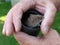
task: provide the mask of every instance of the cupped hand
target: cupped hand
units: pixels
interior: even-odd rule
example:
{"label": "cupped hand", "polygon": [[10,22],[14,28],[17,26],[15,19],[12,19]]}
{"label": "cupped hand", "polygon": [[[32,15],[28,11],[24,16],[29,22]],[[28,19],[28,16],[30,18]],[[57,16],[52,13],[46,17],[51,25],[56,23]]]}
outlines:
{"label": "cupped hand", "polygon": [[52,29],[51,29],[49,33],[45,36],[39,37],[41,36],[36,37],[30,36],[27,34],[22,32],[14,33],[15,38],[20,45],[60,45],[60,37],[56,31]]}
{"label": "cupped hand", "polygon": [[44,14],[44,18],[41,25],[41,30],[43,34],[48,34],[48,32],[51,26],[56,12],[56,8],[53,2],[49,0],[45,1],[47,0],[21,0],[21,1],[11,8],[7,15],[7,17],[4,24],[3,30],[3,34],[9,36],[15,31],[15,32],[19,32],[21,28],[21,19],[24,12],[31,8],[33,8]]}

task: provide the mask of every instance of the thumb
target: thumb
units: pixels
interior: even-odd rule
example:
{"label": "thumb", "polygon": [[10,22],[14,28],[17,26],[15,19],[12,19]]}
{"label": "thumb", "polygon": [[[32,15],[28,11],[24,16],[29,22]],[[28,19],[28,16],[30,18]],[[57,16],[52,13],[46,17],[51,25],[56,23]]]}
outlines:
{"label": "thumb", "polygon": [[46,5],[46,10],[44,11],[46,11],[44,15],[44,18],[41,25],[41,30],[44,35],[46,35],[50,29],[51,26],[53,22],[55,16],[56,10],[55,6],[51,3],[50,3]]}

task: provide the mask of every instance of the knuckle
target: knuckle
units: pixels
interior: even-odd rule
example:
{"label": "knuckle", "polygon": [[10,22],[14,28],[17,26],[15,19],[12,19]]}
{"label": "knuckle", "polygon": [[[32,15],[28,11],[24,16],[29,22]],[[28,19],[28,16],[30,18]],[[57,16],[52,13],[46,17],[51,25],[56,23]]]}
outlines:
{"label": "knuckle", "polygon": [[55,11],[56,13],[57,10],[55,6],[53,8],[52,6],[52,11]]}

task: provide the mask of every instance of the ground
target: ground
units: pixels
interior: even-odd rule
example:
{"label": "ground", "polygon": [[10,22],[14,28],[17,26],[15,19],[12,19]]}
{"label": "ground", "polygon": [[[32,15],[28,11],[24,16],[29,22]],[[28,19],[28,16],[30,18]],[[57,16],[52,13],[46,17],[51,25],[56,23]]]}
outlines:
{"label": "ground", "polygon": [[[7,13],[11,7],[11,3],[9,1],[8,3],[4,2],[6,3],[1,3],[0,6],[0,45],[18,45],[17,41],[14,39],[13,35],[9,37],[7,37],[2,34],[2,30],[4,21],[7,14]],[[54,22],[52,26],[52,28],[56,29],[60,35],[60,12],[57,12],[55,18]]]}

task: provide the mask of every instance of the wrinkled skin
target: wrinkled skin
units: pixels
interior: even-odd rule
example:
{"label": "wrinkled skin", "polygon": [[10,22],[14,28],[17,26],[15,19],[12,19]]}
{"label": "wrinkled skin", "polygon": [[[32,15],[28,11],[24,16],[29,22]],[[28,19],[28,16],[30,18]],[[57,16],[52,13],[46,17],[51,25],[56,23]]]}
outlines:
{"label": "wrinkled skin", "polygon": [[[48,1],[44,0],[21,0],[21,1],[11,8],[7,15],[7,17],[5,21],[4,28],[3,26],[3,31],[2,31],[4,35],[10,36],[13,32],[16,39],[19,43],[19,44],[24,45],[60,45],[60,37],[56,31],[51,29],[50,29],[54,19],[56,11],[58,11],[60,8],[58,8],[59,6],[58,7],[59,3],[58,2],[60,1],[57,0],[57,3],[56,0],[46,0]],[[44,18],[41,25],[41,30],[44,35],[44,36],[40,38],[41,37],[36,37],[30,36],[22,32],[20,32],[21,26],[21,20],[23,12],[24,12],[30,8],[34,8],[39,11],[39,12],[44,13]],[[14,30],[14,28],[15,28],[15,29]],[[43,37],[44,37],[44,38],[43,39]]]}

